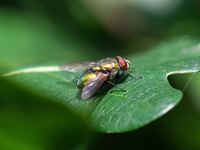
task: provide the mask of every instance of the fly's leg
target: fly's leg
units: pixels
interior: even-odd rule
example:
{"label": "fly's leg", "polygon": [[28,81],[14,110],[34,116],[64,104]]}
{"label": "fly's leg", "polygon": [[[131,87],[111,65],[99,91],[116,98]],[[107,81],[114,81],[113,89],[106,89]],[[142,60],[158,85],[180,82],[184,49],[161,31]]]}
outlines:
{"label": "fly's leg", "polygon": [[129,74],[129,73],[125,71],[121,74],[125,73],[132,78],[137,78],[135,79],[141,78],[145,78],[143,77],[135,77]]}
{"label": "fly's leg", "polygon": [[[117,79],[123,76],[124,74],[125,73],[132,78],[137,78],[135,79],[141,78],[145,78],[143,77],[135,77],[131,75],[126,71],[122,71],[124,72],[119,75],[119,73],[116,77],[116,79]],[[135,71],[137,70],[133,71],[133,72],[137,72]],[[129,70],[129,72],[130,72],[130,71]]]}
{"label": "fly's leg", "polygon": [[[123,76],[125,72],[127,75],[130,76],[131,78],[135,78],[138,79],[138,78],[144,78],[144,77],[135,77],[129,74],[127,71],[123,71],[123,73],[121,73],[120,76],[119,73],[116,75],[116,79],[120,78],[121,76]],[[134,71],[131,71],[131,72],[136,72],[137,70]],[[129,71],[130,72],[130,71]]]}
{"label": "fly's leg", "polygon": [[132,73],[137,72],[137,70],[129,71],[131,70],[126,70],[126,72],[128,72]]}
{"label": "fly's leg", "polygon": [[115,78],[118,79],[124,75],[124,72],[120,74],[118,73],[120,72],[118,72]]}
{"label": "fly's leg", "polygon": [[105,81],[108,83],[116,87],[122,91],[125,92],[127,92],[127,90],[122,89],[116,85],[109,81]]}
{"label": "fly's leg", "polygon": [[89,103],[88,107],[89,106],[94,102],[95,96],[94,94],[93,100]]}

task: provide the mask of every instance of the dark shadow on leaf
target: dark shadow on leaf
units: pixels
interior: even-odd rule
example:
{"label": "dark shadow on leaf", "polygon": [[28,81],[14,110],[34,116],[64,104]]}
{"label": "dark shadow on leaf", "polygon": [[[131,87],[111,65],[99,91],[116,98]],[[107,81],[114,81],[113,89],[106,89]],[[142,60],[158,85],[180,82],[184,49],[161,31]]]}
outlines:
{"label": "dark shadow on leaf", "polygon": [[[105,82],[100,88],[96,94],[94,95],[96,96],[94,96],[89,99],[85,100],[86,102],[87,100],[88,108],[86,114],[89,117],[94,111],[99,104],[107,93],[108,93],[111,88],[115,88],[117,87],[112,87],[114,86],[110,84]],[[124,75],[122,76],[118,79],[114,79],[112,82],[117,85],[117,84],[122,83],[129,77],[126,75]],[[81,97],[81,90],[80,93],[77,94],[77,98]],[[92,101],[94,99],[93,103],[89,106],[89,105]],[[118,92],[122,92],[124,91],[120,91]],[[117,91],[115,90],[116,91],[111,91],[113,92]]]}
{"label": "dark shadow on leaf", "polygon": [[[82,105],[86,105],[88,106],[86,112],[86,116],[88,116],[89,117],[93,112],[102,100],[106,94],[110,91],[110,89],[114,88],[117,89],[110,92],[110,93],[117,92],[115,91],[124,92],[119,90],[117,88],[110,84],[105,82],[100,88],[96,94],[92,97],[86,100],[83,100],[81,97],[82,92],[81,90],[77,90],[76,100],[77,98],[80,101],[84,101],[84,104]],[[75,82],[69,82],[71,83],[65,82],[57,82],[57,84],[61,84],[62,86],[66,87],[66,90],[70,88],[72,88],[76,89],[77,87]],[[125,82],[125,81],[129,76],[124,74],[124,75],[117,79],[112,80],[112,84],[113,83],[118,86],[117,84],[119,84]],[[89,106],[89,105],[92,101],[94,99],[93,103]]]}
{"label": "dark shadow on leaf", "polygon": [[[99,96],[103,97],[102,96],[102,95],[106,95],[111,88],[117,88],[115,87],[114,86],[110,84],[105,82],[100,88],[98,91],[96,95]],[[125,81],[128,77],[128,75],[124,75],[120,77],[120,78],[112,80],[112,84],[113,83],[118,86],[118,84],[125,82]],[[110,92],[112,93],[116,91],[115,89],[114,91]]]}
{"label": "dark shadow on leaf", "polygon": [[[110,89],[115,88],[117,88],[112,85],[106,82],[100,87],[100,88],[96,94],[95,99],[93,103],[96,101],[98,101],[98,104],[97,105],[100,103],[103,98],[108,92]],[[112,84],[113,83],[118,86],[117,84],[119,84],[125,82],[125,81],[128,77],[128,75],[124,75],[120,77],[120,78],[112,80]],[[117,90],[114,90],[109,93],[112,93],[116,91]],[[121,92],[123,92],[122,90]]]}

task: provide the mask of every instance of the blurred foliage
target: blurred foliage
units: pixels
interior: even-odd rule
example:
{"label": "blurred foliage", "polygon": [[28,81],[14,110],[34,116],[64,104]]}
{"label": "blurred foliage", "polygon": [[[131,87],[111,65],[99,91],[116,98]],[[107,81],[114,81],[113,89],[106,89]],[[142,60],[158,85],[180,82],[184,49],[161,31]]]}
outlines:
{"label": "blurred foliage", "polygon": [[88,134],[87,128],[83,121],[69,110],[59,104],[52,101],[48,101],[43,98],[35,96],[29,93],[25,90],[19,87],[15,86],[8,82],[0,79],[0,117],[0,149],[5,150],[9,149],[18,150],[29,150],[56,149],[56,150],[65,148],[68,149],[75,148],[82,144],[82,143],[87,142]]}
{"label": "blurred foliage", "polygon": [[[67,0],[53,1],[37,0],[33,1],[17,0],[0,1],[0,66],[15,66],[30,62],[62,60],[67,61],[86,61],[97,60],[105,57],[118,55],[127,56],[136,52],[140,52],[145,50],[149,47],[164,39],[176,36],[187,35],[200,37],[200,32],[199,28],[200,22],[200,0],[188,1],[189,0],[166,1],[147,0],[136,1],[132,0],[126,1],[119,0],[113,1],[99,1],[85,0],[79,1]],[[63,141],[66,142],[65,138],[68,133],[67,124],[61,114],[67,114],[67,109],[54,102],[50,103],[46,103],[36,96],[25,91],[21,91],[19,87],[14,86],[4,81],[1,81],[0,112],[1,110],[0,127],[0,145],[2,150],[13,149],[47,149],[54,148],[58,146],[71,148],[59,143]],[[148,125],[133,132],[120,134],[107,134],[95,133],[96,138],[86,141],[86,144],[79,142],[79,149],[87,148],[87,142],[89,141],[90,149],[121,149],[119,148],[128,149],[132,148],[139,149],[200,149],[199,140],[199,92],[198,93],[200,79],[197,72],[184,92],[184,97],[178,106],[163,117]],[[172,85],[176,88],[182,84],[181,91],[190,77],[172,76],[169,78]],[[57,120],[61,124],[54,124],[46,114],[56,112],[53,120],[58,116],[62,116],[61,121],[58,117]],[[44,130],[46,121],[53,125]],[[35,117],[35,120],[31,120],[29,116]],[[77,134],[75,127],[72,133]],[[52,143],[49,148],[47,143]],[[28,97],[33,100],[27,101]],[[22,102],[29,106],[22,105]],[[62,130],[57,129],[58,125]],[[47,116],[46,120],[42,119]],[[15,96],[18,92],[19,96]],[[40,115],[43,116],[41,120]]]}

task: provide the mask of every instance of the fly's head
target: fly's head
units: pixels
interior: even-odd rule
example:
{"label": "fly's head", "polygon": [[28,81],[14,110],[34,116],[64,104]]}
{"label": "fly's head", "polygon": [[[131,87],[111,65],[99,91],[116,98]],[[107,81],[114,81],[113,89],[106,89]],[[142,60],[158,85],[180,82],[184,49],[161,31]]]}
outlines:
{"label": "fly's head", "polygon": [[125,59],[124,58],[120,56],[116,56],[115,58],[118,62],[119,65],[122,70],[124,70],[124,71],[129,69],[130,67],[131,62],[129,60]]}

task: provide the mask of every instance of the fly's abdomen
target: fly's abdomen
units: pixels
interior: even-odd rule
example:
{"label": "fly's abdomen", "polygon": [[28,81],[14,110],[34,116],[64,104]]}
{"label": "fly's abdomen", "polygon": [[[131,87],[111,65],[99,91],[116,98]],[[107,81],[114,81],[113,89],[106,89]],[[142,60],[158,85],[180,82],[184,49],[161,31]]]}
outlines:
{"label": "fly's abdomen", "polygon": [[82,89],[88,81],[88,79],[94,79],[98,76],[90,69],[87,69],[86,71],[81,74],[78,78],[77,83],[77,87],[80,89]]}

